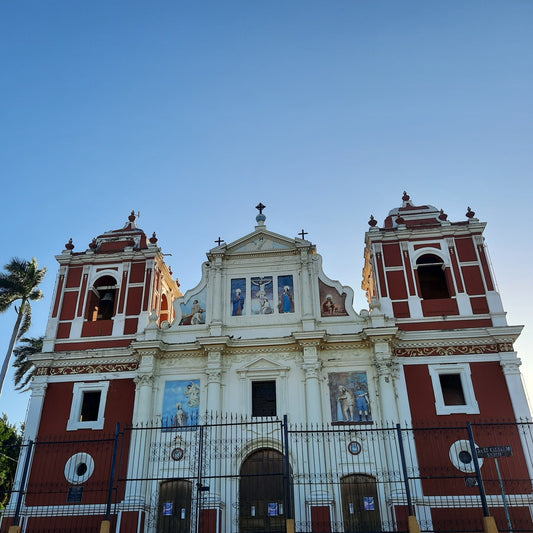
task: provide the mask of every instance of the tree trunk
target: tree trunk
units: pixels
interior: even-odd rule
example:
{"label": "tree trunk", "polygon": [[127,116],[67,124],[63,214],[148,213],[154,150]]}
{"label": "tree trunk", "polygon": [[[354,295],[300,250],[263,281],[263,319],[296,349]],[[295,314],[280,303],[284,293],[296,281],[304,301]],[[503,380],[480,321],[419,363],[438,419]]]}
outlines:
{"label": "tree trunk", "polygon": [[9,364],[13,350],[16,343],[18,334],[24,313],[25,309],[25,301],[23,301],[20,306],[16,322],[13,331],[9,346],[4,360],[2,366],[0,377],[0,396],[1,396],[5,379],[8,371]]}

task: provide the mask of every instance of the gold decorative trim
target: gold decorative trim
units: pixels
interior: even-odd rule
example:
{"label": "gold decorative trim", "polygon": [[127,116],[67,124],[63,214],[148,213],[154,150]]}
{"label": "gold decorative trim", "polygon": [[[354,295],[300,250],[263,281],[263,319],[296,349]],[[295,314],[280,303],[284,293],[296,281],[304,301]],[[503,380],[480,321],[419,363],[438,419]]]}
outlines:
{"label": "gold decorative trim", "polygon": [[470,344],[464,345],[432,346],[408,348],[395,348],[394,355],[398,357],[442,356],[457,355],[466,355],[473,354],[477,355],[484,354],[491,354],[503,352],[509,352],[513,351],[513,347],[512,343],[502,343],[500,344],[495,343],[491,344],[477,345]]}
{"label": "gold decorative trim", "polygon": [[139,365],[136,361],[129,363],[124,363],[120,364],[114,363],[91,365],[68,366],[45,369],[41,369],[39,375],[61,375],[84,374],[90,374],[110,372],[117,372],[136,371]]}

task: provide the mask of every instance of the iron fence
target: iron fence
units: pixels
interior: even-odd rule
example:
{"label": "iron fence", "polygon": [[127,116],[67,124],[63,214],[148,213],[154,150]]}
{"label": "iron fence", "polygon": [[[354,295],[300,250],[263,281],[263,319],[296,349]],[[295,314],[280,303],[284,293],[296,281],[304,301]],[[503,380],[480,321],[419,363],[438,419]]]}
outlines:
{"label": "iron fence", "polygon": [[483,531],[483,516],[493,516],[500,531],[533,532],[533,438],[531,422],[477,422],[435,427],[381,426],[375,423],[310,425],[291,424],[285,419],[270,418],[246,419],[229,415],[206,417],[197,425],[182,427],[164,421],[117,429],[116,434],[103,436],[94,432],[76,432],[84,438],[41,439],[23,444],[10,502],[4,511],[0,533],[7,532],[11,524],[18,524],[27,532],[98,531],[103,520],[109,520],[111,532],[245,533],[286,531],[288,520],[294,523],[295,531],[303,533],[408,531],[408,516],[416,516],[422,532]]}

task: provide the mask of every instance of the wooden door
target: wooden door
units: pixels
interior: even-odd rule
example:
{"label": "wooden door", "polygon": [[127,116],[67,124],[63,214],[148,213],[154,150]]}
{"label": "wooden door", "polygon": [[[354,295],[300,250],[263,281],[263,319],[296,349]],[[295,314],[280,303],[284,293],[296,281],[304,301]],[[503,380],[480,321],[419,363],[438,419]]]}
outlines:
{"label": "wooden door", "polygon": [[285,460],[281,453],[272,449],[262,449],[251,454],[244,462],[240,471],[239,494],[239,529],[241,533],[267,532],[272,533],[285,531],[286,523],[286,496]]}
{"label": "wooden door", "polygon": [[157,533],[189,533],[191,525],[191,516],[192,508],[191,504],[192,498],[192,482],[185,480],[163,481],[160,486],[158,513],[158,522]]}
{"label": "wooden door", "polygon": [[341,478],[341,492],[344,527],[345,533],[365,532],[381,532],[381,524],[376,482],[374,477],[362,474],[353,474]]}

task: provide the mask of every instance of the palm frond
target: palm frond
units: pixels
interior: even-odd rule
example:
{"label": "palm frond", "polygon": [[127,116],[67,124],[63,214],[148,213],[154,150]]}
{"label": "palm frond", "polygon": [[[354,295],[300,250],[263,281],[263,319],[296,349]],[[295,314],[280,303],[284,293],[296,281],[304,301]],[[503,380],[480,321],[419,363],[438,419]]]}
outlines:
{"label": "palm frond", "polygon": [[28,359],[31,355],[42,352],[43,341],[43,337],[33,338],[35,337],[25,337],[20,340],[21,343],[13,350],[14,358],[13,367],[15,368],[14,381],[16,390],[23,390],[27,385],[29,383],[35,372],[35,368],[32,362]]}
{"label": "palm frond", "polygon": [[32,301],[37,301],[43,298],[44,296],[43,292],[39,289],[35,289],[29,294],[28,299]]}
{"label": "palm frond", "polygon": [[32,310],[30,302],[26,301],[24,304],[24,310],[21,309],[21,312],[23,312],[23,319],[20,326],[17,336],[17,341],[21,339],[29,330],[31,326]]}

